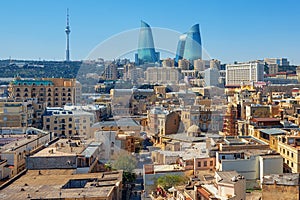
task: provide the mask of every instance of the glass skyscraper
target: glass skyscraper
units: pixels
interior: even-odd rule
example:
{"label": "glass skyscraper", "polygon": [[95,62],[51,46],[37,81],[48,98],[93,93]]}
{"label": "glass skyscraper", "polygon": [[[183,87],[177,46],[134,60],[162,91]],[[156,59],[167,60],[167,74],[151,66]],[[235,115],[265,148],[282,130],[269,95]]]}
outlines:
{"label": "glass skyscraper", "polygon": [[198,59],[202,59],[202,46],[200,32],[199,28],[199,24],[195,24],[197,25],[192,26],[188,32],[183,34],[180,36],[177,48],[176,56],[175,60],[178,64],[179,59],[186,59],[193,63],[193,61]]}
{"label": "glass skyscraper", "polygon": [[135,56],[135,61],[137,65],[143,64],[146,63],[154,63],[159,61],[159,52],[155,52],[154,44],[153,40],[152,31],[150,27],[146,22],[142,21],[141,22],[141,26],[139,34],[138,47],[138,52]]}

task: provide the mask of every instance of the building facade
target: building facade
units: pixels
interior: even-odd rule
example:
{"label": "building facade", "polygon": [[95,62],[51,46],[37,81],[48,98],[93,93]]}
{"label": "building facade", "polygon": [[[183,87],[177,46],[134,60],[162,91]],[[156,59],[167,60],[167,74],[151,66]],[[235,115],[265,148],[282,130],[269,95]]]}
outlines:
{"label": "building facade", "polygon": [[248,63],[243,63],[226,65],[226,85],[241,85],[246,84],[244,85],[250,84],[254,82],[263,81],[264,79],[264,66],[262,63],[256,62],[252,62]]}

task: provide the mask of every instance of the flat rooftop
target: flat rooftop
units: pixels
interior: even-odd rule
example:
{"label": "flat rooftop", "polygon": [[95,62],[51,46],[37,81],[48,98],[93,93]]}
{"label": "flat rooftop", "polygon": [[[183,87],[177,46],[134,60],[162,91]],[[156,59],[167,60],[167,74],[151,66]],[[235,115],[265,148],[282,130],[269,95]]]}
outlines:
{"label": "flat rooftop", "polygon": [[219,154],[229,154],[240,153],[244,153],[245,156],[258,156],[271,155],[269,156],[274,155],[278,155],[280,154],[275,154],[268,149],[241,149],[241,150],[225,151],[219,151]]}
{"label": "flat rooftop", "polygon": [[31,156],[34,157],[46,157],[65,156],[70,156],[82,153],[85,150],[86,146],[79,140],[61,139],[56,142],[52,144],[48,147],[40,151],[33,155]]}
{"label": "flat rooftop", "polygon": [[178,171],[183,171],[184,169],[178,165],[176,164],[172,165],[154,165],[154,171],[155,173],[162,172]]}
{"label": "flat rooftop", "polygon": [[122,180],[122,171],[98,173],[74,174],[75,170],[30,170],[26,172],[27,173],[9,185],[4,189],[0,191],[0,199],[8,199],[21,200],[30,198],[31,199],[41,199],[39,198],[48,199],[70,198],[74,199],[82,197],[90,198],[94,198],[107,197],[113,192],[115,186],[120,185]]}
{"label": "flat rooftop", "polygon": [[38,138],[40,136],[36,135],[31,135],[21,134],[17,134],[15,135],[1,135],[0,138],[0,148],[1,146],[0,152],[7,152],[12,151],[17,148],[30,142]]}
{"label": "flat rooftop", "polygon": [[206,136],[205,135],[201,135],[201,137],[198,137],[188,136],[187,133],[179,133],[175,134],[171,134],[162,136],[164,138],[165,138],[177,141],[190,142],[202,142],[206,140]]}
{"label": "flat rooftop", "polygon": [[235,171],[219,171],[215,173],[220,177],[220,180],[217,182],[224,183],[235,184],[236,182],[231,180],[233,179],[231,178],[236,177],[240,175]]}
{"label": "flat rooftop", "polygon": [[296,186],[300,185],[300,181],[299,180],[300,176],[299,173],[286,173],[282,174],[274,174],[268,175],[263,177],[263,181],[262,184],[267,185],[272,185],[274,184],[279,185]]}

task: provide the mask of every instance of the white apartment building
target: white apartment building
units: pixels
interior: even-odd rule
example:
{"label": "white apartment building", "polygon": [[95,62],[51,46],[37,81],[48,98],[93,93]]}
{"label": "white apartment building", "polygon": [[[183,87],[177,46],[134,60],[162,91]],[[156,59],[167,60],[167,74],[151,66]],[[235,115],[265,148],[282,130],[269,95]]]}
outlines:
{"label": "white apartment building", "polygon": [[253,82],[263,81],[264,79],[264,66],[262,63],[254,62],[249,62],[251,63],[246,63],[230,64],[226,65],[226,85],[235,85],[246,84],[250,84]]}

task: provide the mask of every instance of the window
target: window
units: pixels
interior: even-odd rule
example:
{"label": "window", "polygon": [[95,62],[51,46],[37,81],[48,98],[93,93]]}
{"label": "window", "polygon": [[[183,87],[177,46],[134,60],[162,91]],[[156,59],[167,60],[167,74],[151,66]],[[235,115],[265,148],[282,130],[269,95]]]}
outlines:
{"label": "window", "polygon": [[201,162],[198,162],[198,167],[201,167]]}
{"label": "window", "polygon": [[72,118],[69,118],[69,122],[73,121],[72,120]]}
{"label": "window", "polygon": [[210,166],[213,166],[213,161],[210,161]]}
{"label": "window", "polygon": [[293,162],[291,162],[291,167],[293,167]]}
{"label": "window", "polygon": [[46,122],[50,122],[50,118],[48,118],[47,117]]}
{"label": "window", "polygon": [[283,149],[283,153],[285,154],[285,149]]}
{"label": "window", "polygon": [[46,129],[49,130],[50,130],[50,125],[46,125]]}
{"label": "window", "polygon": [[287,155],[289,156],[289,151],[287,151]]}
{"label": "window", "polygon": [[72,135],[72,130],[69,130],[69,135]]}
{"label": "window", "polygon": [[207,161],[204,161],[204,167],[207,167]]}
{"label": "window", "polygon": [[72,128],[72,124],[69,124],[68,127],[71,128]]}

